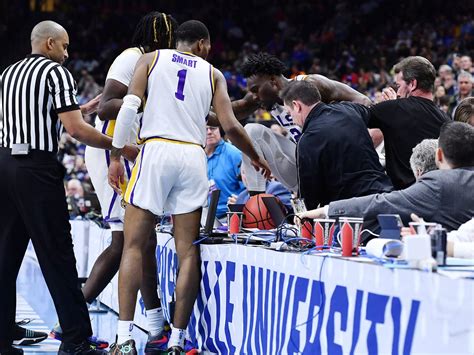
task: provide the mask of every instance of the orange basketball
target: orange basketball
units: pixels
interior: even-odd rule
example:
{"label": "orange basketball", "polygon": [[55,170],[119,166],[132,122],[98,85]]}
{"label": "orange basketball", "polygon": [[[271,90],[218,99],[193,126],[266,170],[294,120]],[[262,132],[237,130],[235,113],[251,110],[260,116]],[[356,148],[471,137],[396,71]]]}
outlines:
{"label": "orange basketball", "polygon": [[[275,197],[270,194],[257,194],[259,195],[252,196],[246,203],[243,210],[244,215],[243,218],[243,227],[250,228],[256,228],[264,230],[275,228],[276,226],[271,217],[261,197]],[[277,200],[281,203],[277,197]]]}

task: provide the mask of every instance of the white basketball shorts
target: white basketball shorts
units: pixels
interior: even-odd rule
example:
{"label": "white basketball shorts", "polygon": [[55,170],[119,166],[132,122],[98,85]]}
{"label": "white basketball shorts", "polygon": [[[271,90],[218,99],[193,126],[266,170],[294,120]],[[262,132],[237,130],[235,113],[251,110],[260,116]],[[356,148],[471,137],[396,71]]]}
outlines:
{"label": "white basketball shorts", "polygon": [[149,211],[156,215],[160,215],[164,213],[179,214],[189,213],[207,205],[208,190],[207,171],[207,159],[203,148],[194,144],[166,140],[157,138],[146,142],[136,160],[124,198],[126,202],[138,207]]}
{"label": "white basketball shorts", "polygon": [[[112,231],[123,231],[123,223],[125,210],[121,205],[122,196],[117,194],[108,183],[108,167],[110,163],[110,151],[108,150],[94,148],[87,146],[85,153],[85,162],[94,188],[99,200],[104,220],[108,222]],[[122,158],[125,170],[125,183],[122,187],[122,191],[125,191],[127,182],[129,181],[131,174],[132,163]]]}

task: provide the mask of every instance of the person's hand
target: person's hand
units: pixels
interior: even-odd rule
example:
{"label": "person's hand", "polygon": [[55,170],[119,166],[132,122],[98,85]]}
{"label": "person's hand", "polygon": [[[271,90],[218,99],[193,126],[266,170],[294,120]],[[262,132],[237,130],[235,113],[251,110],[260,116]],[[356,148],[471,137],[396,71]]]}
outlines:
{"label": "person's hand", "polygon": [[410,227],[402,227],[400,233],[402,240],[405,236],[406,237],[410,235],[413,235],[412,231]]}
{"label": "person's hand", "polygon": [[397,99],[397,94],[394,89],[390,87],[387,87],[382,90],[383,101],[385,101]]}
{"label": "person's hand", "polygon": [[234,194],[232,194],[232,195],[228,197],[227,204],[227,205],[231,205],[236,204],[237,198],[238,197]]}
{"label": "person's hand", "polygon": [[108,172],[108,179],[109,185],[115,190],[113,191],[117,192],[120,196],[122,193],[120,185],[124,183],[124,167],[120,159],[111,159]]}
{"label": "person's hand", "polygon": [[384,141],[384,137],[383,134],[380,129],[374,128],[376,129],[368,129],[370,137],[371,137],[374,147],[375,148],[376,148]]}
{"label": "person's hand", "polygon": [[260,101],[258,95],[254,93],[250,92],[247,92],[243,98],[242,98],[246,103],[250,105],[254,105],[258,106],[260,105]]}
{"label": "person's hand", "polygon": [[295,214],[294,223],[299,226],[300,222],[304,219],[325,218],[327,217],[325,213],[325,207],[321,207],[319,208]]}
{"label": "person's hand", "polygon": [[122,156],[126,159],[131,162],[134,162],[140,150],[138,146],[134,145],[125,145],[122,150]]}
{"label": "person's hand", "polygon": [[[401,230],[400,234],[402,238],[409,236],[414,234],[414,231],[409,227],[402,227]],[[419,223],[424,222],[423,218],[420,217],[413,213],[410,216],[413,222],[417,222]]]}
{"label": "person's hand", "polygon": [[422,223],[426,222],[424,220],[424,219],[418,216],[414,213],[413,212],[410,216],[413,222]]}
{"label": "person's hand", "polygon": [[450,240],[447,240],[447,256],[450,257],[454,257],[454,242]]}
{"label": "person's hand", "polygon": [[252,160],[251,163],[254,168],[258,171],[261,171],[262,175],[268,180],[269,179],[271,175],[271,171],[267,161],[263,158],[259,157],[258,160]]}
{"label": "person's hand", "polygon": [[102,95],[101,93],[94,98],[85,104],[80,106],[81,113],[84,115],[88,115],[97,112],[97,109],[99,105],[100,99]]}

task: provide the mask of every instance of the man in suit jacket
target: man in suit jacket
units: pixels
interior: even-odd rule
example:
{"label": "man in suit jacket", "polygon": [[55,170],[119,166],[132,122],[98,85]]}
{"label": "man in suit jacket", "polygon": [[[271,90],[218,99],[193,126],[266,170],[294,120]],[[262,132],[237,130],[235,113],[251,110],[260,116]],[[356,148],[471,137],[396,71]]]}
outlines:
{"label": "man in suit jacket", "polygon": [[300,217],[305,218],[338,217],[342,216],[363,217],[366,225],[373,225],[378,214],[392,213],[399,214],[406,225],[410,220],[410,214],[414,213],[428,221],[439,223],[449,230],[458,229],[460,225],[471,219],[474,215],[474,127],[462,122],[449,122],[442,126],[439,139],[439,146],[436,152],[436,164],[440,170],[432,171],[425,174],[413,185],[403,190],[332,202],[327,206],[303,213]]}
{"label": "man in suit jacket", "polygon": [[281,97],[285,105],[285,109],[293,118],[295,124],[302,127],[302,133],[296,149],[297,161],[298,184],[300,195],[305,201],[307,208],[314,208],[323,205],[335,200],[360,196],[364,196],[375,193],[392,191],[393,187],[389,177],[385,174],[366,127],[369,116],[367,109],[363,105],[347,102],[328,104],[322,103],[320,93],[314,84],[309,81],[293,81],[282,90]]}

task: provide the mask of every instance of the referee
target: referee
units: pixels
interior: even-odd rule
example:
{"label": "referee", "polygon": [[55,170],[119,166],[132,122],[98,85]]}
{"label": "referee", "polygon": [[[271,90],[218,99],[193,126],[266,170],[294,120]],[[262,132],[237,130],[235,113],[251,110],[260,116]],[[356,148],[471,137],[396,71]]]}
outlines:
{"label": "referee", "polygon": [[[0,165],[2,169],[0,176],[0,194],[2,198],[0,209],[0,354],[22,354],[23,350],[12,347],[12,331],[15,319],[16,303],[16,278],[30,238],[31,239],[64,332],[59,354],[102,354],[100,350],[92,350],[87,340],[92,334],[88,312],[84,298],[79,286],[63,183],[64,169],[56,158],[58,143],[63,126],[71,136],[88,145],[106,149],[111,149],[111,139],[97,131],[83,120],[76,98],[76,84],[70,72],[61,65],[67,58],[68,35],[63,27],[53,21],[42,21],[34,27],[31,34],[32,53],[22,60],[9,66],[0,77],[1,110],[0,115]],[[134,147],[128,147],[127,157],[133,157]]]}

